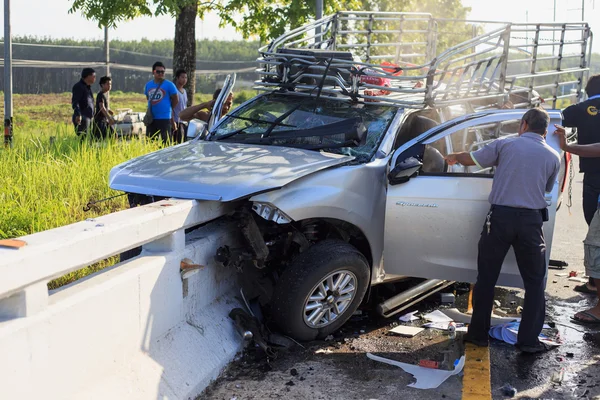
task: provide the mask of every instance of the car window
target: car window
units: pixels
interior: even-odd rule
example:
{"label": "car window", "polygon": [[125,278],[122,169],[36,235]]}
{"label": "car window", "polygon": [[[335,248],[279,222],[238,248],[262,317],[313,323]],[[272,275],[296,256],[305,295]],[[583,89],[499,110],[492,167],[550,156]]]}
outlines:
{"label": "car window", "polygon": [[450,166],[445,163],[442,164],[444,158],[448,153],[469,152],[473,152],[478,150],[490,143],[496,140],[517,135],[520,122],[521,121],[517,119],[495,122],[474,125],[454,132],[445,137],[443,137],[432,143],[426,145],[423,157],[422,173],[447,174],[461,173],[459,174],[487,175],[493,176],[496,168],[481,168],[477,166],[466,166],[458,165]]}
{"label": "car window", "polygon": [[[361,162],[369,161],[380,143],[397,111],[397,107],[375,104],[353,103],[333,100],[321,99],[317,102],[315,97],[285,96],[277,95],[262,96],[229,114],[214,130],[211,140],[230,137],[229,142],[238,140],[241,144],[246,140],[263,137],[267,135],[273,139],[271,144],[282,146],[301,145],[305,143],[320,143],[319,138],[309,137],[293,137],[293,131],[306,130],[325,126],[354,118],[360,118],[367,129],[365,144],[360,146],[336,148],[326,147],[338,143],[343,143],[344,135],[333,135],[322,141],[323,145],[319,150],[354,156]],[[281,132],[290,132],[292,137],[279,138],[275,137]]]}

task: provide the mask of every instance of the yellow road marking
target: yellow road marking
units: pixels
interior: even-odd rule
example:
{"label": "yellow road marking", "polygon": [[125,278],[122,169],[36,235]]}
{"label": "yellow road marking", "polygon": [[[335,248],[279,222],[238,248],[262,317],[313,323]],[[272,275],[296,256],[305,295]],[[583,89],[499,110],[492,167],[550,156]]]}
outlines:
{"label": "yellow road marking", "polygon": [[491,390],[490,365],[489,348],[476,346],[470,343],[465,343],[465,352],[466,358],[464,367],[464,371],[462,395],[462,400],[481,400],[492,399]]}

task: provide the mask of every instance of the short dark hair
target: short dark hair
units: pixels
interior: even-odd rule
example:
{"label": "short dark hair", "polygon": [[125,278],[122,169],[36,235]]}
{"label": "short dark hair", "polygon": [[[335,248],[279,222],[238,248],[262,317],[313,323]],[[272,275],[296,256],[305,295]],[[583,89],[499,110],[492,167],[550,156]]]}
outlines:
{"label": "short dark hair", "polygon": [[111,77],[107,76],[103,76],[102,78],[101,76],[99,83],[100,85],[104,85],[105,83],[110,82],[112,81]]}
{"label": "short dark hair", "polygon": [[221,92],[222,90],[220,87],[218,90],[217,88],[213,94],[213,100],[216,100]]}
{"label": "short dark hair", "polygon": [[187,71],[184,69],[177,69],[175,73],[175,78],[179,78],[182,74],[187,74]]}
{"label": "short dark hair", "polygon": [[538,107],[529,110],[522,116],[522,121],[527,122],[529,128],[528,131],[542,135],[546,133],[550,120],[549,114],[543,109]]}
{"label": "short dark hair", "polygon": [[166,69],[165,65],[162,62],[158,61],[154,63],[152,67],[152,71],[154,72],[158,67],[161,67]]}
{"label": "short dark hair", "polygon": [[589,78],[585,89],[586,92],[589,97],[593,96],[600,95],[600,73]]}
{"label": "short dark hair", "polygon": [[91,75],[95,74],[95,70],[92,68],[85,68],[82,70],[81,77],[83,79],[84,79]]}

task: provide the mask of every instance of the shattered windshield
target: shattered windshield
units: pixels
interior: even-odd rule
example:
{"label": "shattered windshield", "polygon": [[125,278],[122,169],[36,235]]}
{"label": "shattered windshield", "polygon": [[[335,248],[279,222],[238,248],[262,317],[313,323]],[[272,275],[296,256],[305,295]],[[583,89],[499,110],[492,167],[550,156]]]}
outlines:
{"label": "shattered windshield", "polygon": [[[212,133],[210,140],[226,140],[230,142],[270,144],[281,146],[290,146],[299,145],[309,142],[311,138],[305,138],[308,130],[321,131],[331,126],[333,132],[337,134],[340,127],[352,125],[353,121],[361,120],[367,130],[364,144],[344,148],[343,135],[336,135],[320,141],[323,147],[311,148],[329,152],[354,156],[358,162],[367,162],[372,158],[398,108],[384,105],[355,103],[325,99],[319,99],[288,95],[269,94],[258,98],[254,101],[235,110],[224,118]],[[269,143],[262,141],[265,137],[269,137]],[[294,136],[298,131],[298,137]]]}

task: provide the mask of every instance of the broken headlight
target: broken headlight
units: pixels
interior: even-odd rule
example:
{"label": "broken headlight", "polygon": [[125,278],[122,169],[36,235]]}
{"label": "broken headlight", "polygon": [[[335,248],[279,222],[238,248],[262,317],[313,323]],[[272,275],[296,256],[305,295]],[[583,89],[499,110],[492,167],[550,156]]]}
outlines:
{"label": "broken headlight", "polygon": [[252,206],[253,211],[255,212],[264,219],[275,222],[279,224],[286,224],[292,222],[292,219],[272,204],[266,203],[254,202]]}

